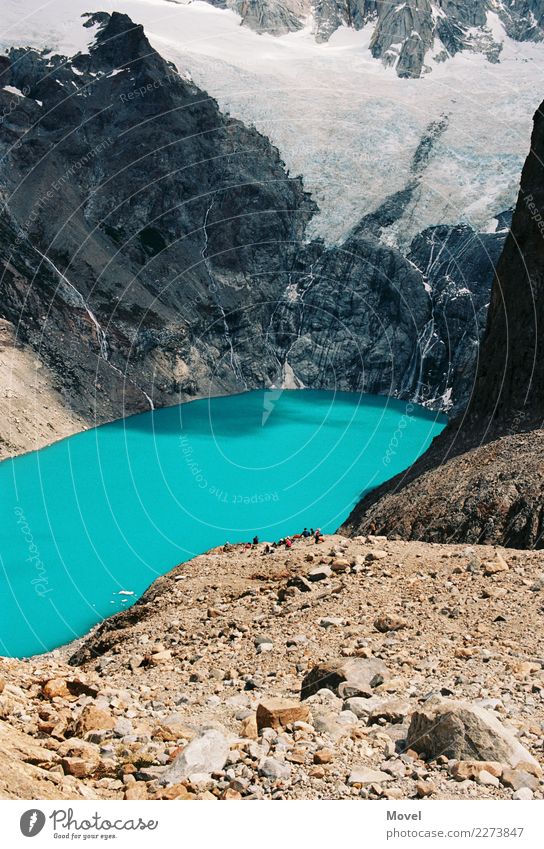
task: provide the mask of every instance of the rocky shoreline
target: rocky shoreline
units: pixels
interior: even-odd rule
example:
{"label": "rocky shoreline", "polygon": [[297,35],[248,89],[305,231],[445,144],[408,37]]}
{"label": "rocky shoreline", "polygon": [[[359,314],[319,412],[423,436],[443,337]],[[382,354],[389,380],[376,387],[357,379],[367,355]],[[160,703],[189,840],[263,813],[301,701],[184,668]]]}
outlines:
{"label": "rocky shoreline", "polygon": [[3,659],[0,664],[0,798],[230,799],[473,799],[544,799],[544,659],[539,656],[538,625],[544,612],[542,554],[489,547],[392,541],[384,538],[329,536],[318,546],[311,540],[297,540],[292,548],[265,554],[265,545],[213,550],[182,565],[154,583],[136,605],[97,626],[86,638],[49,654],[24,660]]}

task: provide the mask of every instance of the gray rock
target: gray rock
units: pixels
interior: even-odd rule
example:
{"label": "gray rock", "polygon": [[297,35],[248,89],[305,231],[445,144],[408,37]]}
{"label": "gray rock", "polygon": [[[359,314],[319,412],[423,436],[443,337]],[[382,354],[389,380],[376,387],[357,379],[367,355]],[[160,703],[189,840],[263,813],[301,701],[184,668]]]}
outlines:
{"label": "gray rock", "polygon": [[114,727],[114,732],[116,736],[120,737],[124,737],[133,733],[133,727],[132,722],[128,719],[124,717],[120,717],[117,721]]}
{"label": "gray rock", "polygon": [[359,719],[367,717],[375,708],[383,702],[382,698],[374,697],[367,698],[361,697],[349,697],[344,703],[343,710],[348,710],[355,714]]}
{"label": "gray rock", "polygon": [[532,774],[522,769],[504,769],[501,779],[502,783],[510,787],[515,791],[525,787],[533,791],[538,789],[539,785],[539,778]]}
{"label": "gray rock", "polygon": [[[372,696],[377,675],[381,681],[388,679],[389,673],[384,663],[377,658],[341,658],[337,660],[328,661],[317,665],[304,677],[301,687],[301,699],[305,699],[317,692],[322,688],[326,688],[339,695],[339,686],[345,683],[352,687],[353,691],[350,695],[356,696],[360,694]],[[344,687],[343,696],[347,695]]]}
{"label": "gray rock", "polygon": [[412,714],[407,741],[407,746],[415,751],[425,753],[432,758],[442,755],[460,760],[494,761],[508,764],[513,767],[522,763],[538,766],[537,761],[522,745],[513,732],[501,724],[495,714],[469,702],[434,698]]}
{"label": "gray rock", "polygon": [[204,773],[208,774],[222,770],[226,763],[229,752],[229,743],[223,734],[217,730],[211,729],[206,731],[199,737],[191,741],[185,748],[181,754],[176,757],[171,766],[162,776],[161,782],[166,785],[176,784],[193,773]]}
{"label": "gray rock", "polygon": [[353,768],[347,780],[348,785],[364,785],[368,784],[388,782],[393,780],[393,777],[389,774],[382,771],[363,766]]}
{"label": "gray rock", "polygon": [[265,644],[273,644],[273,642],[272,638],[267,635],[257,635],[254,639],[254,644],[256,648],[260,645]]}
{"label": "gray rock", "polygon": [[533,799],[533,793],[530,789],[526,787],[522,787],[514,792],[511,799],[516,800],[529,801]]}
{"label": "gray rock", "polygon": [[411,712],[412,707],[407,701],[400,699],[383,699],[373,707],[369,715],[369,724],[373,724],[382,721],[393,724],[402,723],[406,717]]}
{"label": "gray rock", "polygon": [[333,573],[329,566],[325,565],[321,565],[314,568],[308,573],[307,578],[310,582],[316,582],[320,581],[325,580],[331,577]]}
{"label": "gray rock", "polygon": [[267,757],[259,767],[259,774],[266,778],[273,780],[285,780],[289,778],[291,774],[291,769],[289,765],[279,761],[271,757]]}
{"label": "gray rock", "polygon": [[348,709],[349,710],[343,710],[337,717],[337,722],[344,725],[352,725],[358,723],[358,717],[355,713]]}
{"label": "gray rock", "polygon": [[286,642],[287,647],[297,646],[304,645],[308,642],[308,638],[303,634],[300,634],[293,637],[287,639]]}

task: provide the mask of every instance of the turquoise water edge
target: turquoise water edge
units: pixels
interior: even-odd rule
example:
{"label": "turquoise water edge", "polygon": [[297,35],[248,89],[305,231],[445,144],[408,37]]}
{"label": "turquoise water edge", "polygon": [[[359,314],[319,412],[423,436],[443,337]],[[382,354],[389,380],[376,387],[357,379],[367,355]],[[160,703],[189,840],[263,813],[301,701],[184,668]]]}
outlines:
{"label": "turquoise water edge", "polygon": [[383,397],[311,390],[285,391],[272,389],[203,400],[136,416],[90,430],[0,464],[0,655],[22,657],[44,652],[83,635],[93,624],[133,603],[153,581],[179,563],[226,541],[273,540],[312,526],[333,533],[363,494],[410,465],[446,425],[446,417],[413,405]]}

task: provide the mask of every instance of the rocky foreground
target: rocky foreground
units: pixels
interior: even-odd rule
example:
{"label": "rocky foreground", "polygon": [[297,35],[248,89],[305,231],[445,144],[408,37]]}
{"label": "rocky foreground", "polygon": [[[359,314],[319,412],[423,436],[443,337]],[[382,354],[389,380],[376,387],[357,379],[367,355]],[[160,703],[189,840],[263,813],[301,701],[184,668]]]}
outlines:
{"label": "rocky foreground", "polygon": [[538,653],[544,606],[543,554],[500,549],[330,536],[319,545],[308,539],[266,555],[264,546],[212,550],[158,579],[135,606],[99,625],[86,639],[50,654],[23,661],[3,659],[0,666],[0,798],[230,799],[407,798],[544,798],[544,660]]}

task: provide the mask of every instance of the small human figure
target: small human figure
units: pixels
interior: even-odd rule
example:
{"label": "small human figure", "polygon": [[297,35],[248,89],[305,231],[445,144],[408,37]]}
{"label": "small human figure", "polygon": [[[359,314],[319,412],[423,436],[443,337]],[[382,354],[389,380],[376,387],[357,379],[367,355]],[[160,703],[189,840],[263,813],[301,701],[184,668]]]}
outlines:
{"label": "small human figure", "polygon": [[258,535],[255,535],[253,538],[253,545],[258,545],[259,543],[259,539]]}
{"label": "small human figure", "polygon": [[304,527],[302,534],[302,537],[307,538],[311,536],[310,531],[308,531],[307,527]]}
{"label": "small human figure", "polygon": [[318,527],[315,532],[314,539],[315,537],[315,544],[322,542],[323,538],[323,536],[320,529]]}

